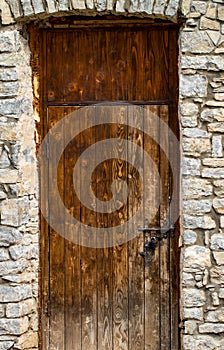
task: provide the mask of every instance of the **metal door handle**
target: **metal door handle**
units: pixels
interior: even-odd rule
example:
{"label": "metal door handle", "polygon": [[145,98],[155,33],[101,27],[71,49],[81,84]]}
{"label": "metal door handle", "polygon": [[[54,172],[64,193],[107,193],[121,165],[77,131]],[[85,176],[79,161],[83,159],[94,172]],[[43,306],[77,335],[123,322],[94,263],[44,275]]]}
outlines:
{"label": "metal door handle", "polygon": [[174,233],[175,227],[173,222],[169,225],[165,222],[163,227],[156,226],[154,227],[149,227],[148,220],[145,220],[145,227],[141,227],[137,230],[140,232],[143,232],[144,236],[144,249],[140,254],[144,259],[146,267],[147,266],[148,266],[154,254],[155,250],[158,245],[158,242],[168,238],[168,236],[173,237],[174,237]]}

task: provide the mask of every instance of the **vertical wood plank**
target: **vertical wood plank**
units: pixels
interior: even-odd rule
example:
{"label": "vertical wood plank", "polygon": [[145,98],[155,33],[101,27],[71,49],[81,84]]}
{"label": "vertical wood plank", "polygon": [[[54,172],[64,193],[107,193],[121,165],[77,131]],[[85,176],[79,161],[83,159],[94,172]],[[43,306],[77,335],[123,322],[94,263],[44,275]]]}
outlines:
{"label": "vertical wood plank", "polygon": [[[112,312],[113,287],[112,280],[113,248],[109,247],[110,235],[107,231],[109,224],[109,215],[106,213],[100,213],[96,205],[97,217],[97,226],[105,229],[103,236],[104,242],[104,247],[97,250],[97,278],[98,300],[98,350],[109,350],[113,349],[112,340],[113,331],[112,326],[113,325]],[[96,184],[97,198],[102,201],[106,201],[110,200],[111,194],[111,175],[112,167],[111,160],[104,161],[104,162],[97,167],[95,177],[93,180]],[[97,108],[96,117],[97,121],[100,125],[97,128],[97,141],[110,139],[111,135],[111,128],[109,124],[103,124],[104,120],[104,115],[108,113],[108,106]],[[103,146],[98,146],[96,151],[103,155],[107,155],[108,153]]]}
{"label": "vertical wood plank", "polygon": [[[125,243],[120,245],[115,246],[113,250],[113,350],[128,350],[128,244]],[[127,180],[127,163],[123,161],[119,158],[119,154],[124,155],[127,153],[127,149],[123,149],[121,144],[118,140],[116,146],[112,151],[114,159],[112,163],[112,168],[111,181],[118,179]],[[113,137],[120,139],[127,139],[127,127],[123,125],[127,122],[127,106],[121,106],[120,108],[116,107],[113,114],[113,107],[111,107],[111,122],[113,123],[114,119],[113,117],[116,113],[115,121],[119,115],[120,124],[113,124],[112,133]],[[117,211],[118,215],[113,218],[113,222],[110,222],[110,226],[118,225],[127,220],[127,204],[125,204]],[[116,237],[127,235],[127,233],[122,231]],[[116,188],[117,193],[124,190],[121,188]]]}
{"label": "vertical wood plank", "polygon": [[[159,282],[160,272],[160,250],[158,246],[154,253],[154,255],[150,262],[150,266],[145,268],[145,350],[160,349],[160,288]],[[156,172],[144,161],[144,170],[145,174],[144,179],[144,187],[145,201],[144,205],[145,213],[145,218],[152,217],[152,220],[149,222],[150,226],[158,226],[159,222],[159,215],[158,211],[159,207],[159,179]],[[150,133],[151,137],[156,137],[159,132],[159,123],[157,118],[154,118],[154,115],[158,116],[159,110],[158,106],[145,106],[144,118],[148,118],[148,124],[150,128]],[[159,170],[159,148],[157,143],[152,141],[145,132],[144,137],[144,150],[149,153],[153,160],[154,166]]]}
{"label": "vertical wood plank", "polygon": [[[82,237],[83,231],[81,230],[81,283],[81,297],[82,319],[82,341],[81,350],[97,350],[97,282],[96,278],[97,274],[96,269],[96,265],[97,253],[96,248],[85,247],[83,243],[84,241],[84,237]],[[95,108],[93,105],[92,107],[81,109],[81,112],[86,121],[81,123],[86,130],[80,134],[80,142],[81,146],[80,153],[95,143],[95,135],[94,128],[88,129],[89,122],[93,117],[95,120]],[[87,174],[89,170],[89,158],[83,159],[80,170],[82,175],[81,177],[80,190],[85,198],[88,198],[91,185],[86,183]],[[87,209],[84,205],[81,205],[81,222],[86,225],[96,227],[96,215],[95,211],[96,205],[95,206],[95,199],[92,204],[92,211]],[[93,241],[92,237],[89,238]]]}
{"label": "vertical wood plank", "polygon": [[[63,237],[64,231],[61,236],[50,227],[50,266],[49,271],[50,277],[50,311],[51,315],[50,320],[50,335],[49,333],[50,350],[65,350],[64,335],[64,310],[65,274],[64,261],[65,257],[64,253],[65,241]],[[58,142],[64,139],[64,130],[62,130],[50,139],[49,145],[51,152],[49,159],[49,181],[53,182],[53,179],[57,178],[54,189],[57,185],[61,190],[62,195],[64,195],[64,160],[62,155],[61,167],[60,165],[56,174],[52,172],[55,167],[55,161],[58,150]],[[54,108],[52,107],[48,109],[48,124],[49,130],[62,118],[63,114],[60,108]],[[49,203],[50,208],[49,215],[57,219],[60,223],[61,230],[63,230],[64,224],[64,218],[59,208],[59,204],[55,201]]]}
{"label": "vertical wood plank", "polygon": [[63,58],[63,38],[64,40],[63,32],[47,32],[47,43],[46,51],[47,49],[46,62],[47,67],[46,86],[46,100],[51,101],[57,100],[63,102],[64,78],[63,69],[64,65]]}
{"label": "vertical wood plank", "polygon": [[[170,243],[170,237],[166,238],[168,239],[163,239],[160,243],[160,305],[161,313],[160,320],[161,327],[160,332],[161,350],[171,349],[170,338],[170,316],[170,263],[169,257]],[[160,226],[169,225],[169,220],[165,225],[165,220],[167,216],[168,206],[169,208],[169,161],[168,157],[169,153],[169,133],[168,129],[169,123],[169,115],[168,106],[160,106],[159,112],[160,122],[160,145],[163,145],[166,152],[166,155],[160,147],[160,177],[161,181],[160,194],[161,201],[160,206]],[[167,129],[163,127],[163,123],[167,124]]]}
{"label": "vertical wood plank", "polygon": [[[81,338],[81,291],[80,254],[80,245],[75,244],[68,238],[65,242],[65,349],[80,350]],[[71,215],[78,220],[80,220],[80,202],[77,196],[74,192],[73,181],[73,170],[76,162],[80,154],[80,148],[79,135],[73,139],[74,133],[74,129],[71,124],[70,118],[66,118],[64,134],[72,140],[65,149],[65,163],[64,167],[65,197],[64,204],[69,210]],[[77,111],[80,107],[63,107],[64,116],[67,116]],[[67,227],[69,227],[70,222],[65,222],[65,229],[68,231]]]}
{"label": "vertical wood plank", "polygon": [[[129,262],[129,276],[128,280],[129,286],[128,294],[129,300],[129,349],[141,350],[145,350],[145,341],[144,337],[145,323],[144,325],[145,318],[144,309],[145,311],[144,268],[144,259],[139,255],[143,248],[144,243],[143,232],[130,241],[128,242]],[[137,211],[143,199],[143,184],[138,169],[142,169],[142,175],[144,172],[143,165],[144,165],[143,142],[144,142],[143,127],[144,116],[142,107],[130,106],[128,108],[128,125],[134,124],[136,128],[128,127],[128,140],[132,142],[128,144],[128,155],[132,160],[131,165],[128,166],[128,177],[127,175],[129,193],[128,200],[128,218],[130,219]],[[138,222],[134,219],[132,230],[136,229],[135,225],[143,226],[144,223],[143,212]],[[140,156],[136,156],[132,143],[137,144],[141,149]]]}

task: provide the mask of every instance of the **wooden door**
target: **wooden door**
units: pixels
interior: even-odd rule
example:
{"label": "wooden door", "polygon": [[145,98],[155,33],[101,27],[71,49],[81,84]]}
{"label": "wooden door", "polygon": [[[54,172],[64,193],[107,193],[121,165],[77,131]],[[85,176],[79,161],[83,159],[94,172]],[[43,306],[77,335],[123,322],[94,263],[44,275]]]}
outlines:
{"label": "wooden door", "polygon": [[[159,27],[118,23],[108,27],[106,22],[92,22],[88,26],[85,22],[72,29],[54,29],[42,31],[42,108],[43,136],[47,135],[49,144],[48,165],[42,170],[41,187],[41,200],[49,216],[42,220],[42,345],[43,350],[178,350],[178,244],[177,229],[174,237],[169,236],[158,244],[148,265],[141,255],[146,237],[136,227],[143,227],[145,220],[149,218],[149,226],[163,226],[171,199],[175,202],[167,220],[177,219],[178,207],[178,196],[172,198],[174,188],[178,182],[176,178],[178,155],[177,143],[170,141],[171,130],[177,136],[178,125],[176,112],[177,28],[170,26]],[[71,223],[57,200],[49,199],[49,188],[55,188],[55,199],[58,191],[68,213],[79,222],[92,228],[88,237],[82,230],[84,226],[78,226],[78,243],[68,231]],[[88,173],[91,159],[84,155],[79,167],[78,194],[74,191],[74,166],[89,147],[93,147],[92,159],[99,155],[107,159],[97,165],[91,176],[91,185],[87,184]],[[113,197],[111,186],[115,184],[117,193],[124,191],[125,186],[114,180],[121,180],[127,184],[127,199],[113,211],[103,212],[97,210],[99,201],[109,203]],[[79,196],[83,195],[88,199],[90,187],[95,196],[89,208],[80,201]],[[136,215],[142,203],[142,212],[124,231],[116,229]],[[111,147],[111,158],[106,152],[105,144],[99,142],[112,139],[116,140]],[[80,125],[81,121],[84,129],[75,135],[70,116]],[[104,245],[99,248],[99,238],[94,231],[100,228],[103,232]],[[60,224],[60,233],[50,224],[55,216]],[[54,128],[61,120],[65,121],[55,134]],[[114,233],[119,244],[113,245],[110,240]],[[146,120],[151,133],[144,129]],[[131,163],[124,159],[132,154]],[[105,117],[109,113],[109,122],[105,124]],[[148,154],[152,163],[145,162]],[[56,164],[59,152],[61,158]],[[52,170],[56,165],[57,173]]]}

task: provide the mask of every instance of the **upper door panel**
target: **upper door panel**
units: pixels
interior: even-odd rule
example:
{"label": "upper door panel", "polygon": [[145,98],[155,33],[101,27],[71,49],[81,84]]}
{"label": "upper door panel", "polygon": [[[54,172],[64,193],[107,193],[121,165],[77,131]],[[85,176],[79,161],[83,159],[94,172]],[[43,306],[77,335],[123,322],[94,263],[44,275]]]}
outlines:
{"label": "upper door panel", "polygon": [[115,30],[111,28],[102,30],[94,29],[94,31],[68,30],[55,30],[44,32],[46,43],[47,56],[45,71],[47,72],[46,87],[47,102],[66,103],[100,101],[164,101],[169,99],[169,60],[170,55],[169,51],[169,36],[175,32],[171,29],[166,29],[160,30],[156,29],[144,30],[139,29],[128,31],[123,28],[119,30]]}

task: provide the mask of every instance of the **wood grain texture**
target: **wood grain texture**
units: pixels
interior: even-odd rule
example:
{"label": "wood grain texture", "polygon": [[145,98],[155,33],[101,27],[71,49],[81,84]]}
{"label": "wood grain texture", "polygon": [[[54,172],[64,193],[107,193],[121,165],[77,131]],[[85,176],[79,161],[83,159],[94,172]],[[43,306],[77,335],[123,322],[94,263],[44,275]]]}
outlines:
{"label": "wood grain texture", "polygon": [[[65,239],[63,238],[64,232],[64,217],[60,210],[59,203],[56,201],[49,204],[50,208],[49,213],[50,217],[56,217],[59,224],[62,236],[50,228],[49,246],[50,254],[49,270],[50,288],[50,311],[51,315],[50,320],[50,331],[49,335],[50,349],[55,350],[59,348],[63,350],[65,349],[64,327],[65,305],[65,265],[64,267],[65,259]],[[58,179],[53,187],[55,191],[58,185],[59,186],[63,195],[62,199],[64,199],[64,166],[58,167],[58,173],[54,174],[55,162],[56,156],[58,152],[58,142],[62,140],[63,143],[64,134],[64,130],[60,130],[62,131],[57,133],[52,137],[51,136],[50,146],[52,150],[49,160],[49,178],[51,182],[54,178]],[[60,109],[53,108],[53,109],[48,110],[48,128],[49,130],[64,116]],[[64,165],[64,158],[62,158],[62,164]]]}
{"label": "wood grain texture", "polygon": [[[128,277],[129,288],[128,292],[129,304],[129,349],[144,350],[145,346],[145,297],[144,282],[145,276],[144,265],[144,261],[140,254],[143,249],[144,241],[143,232],[136,237],[128,242],[128,262],[129,266]],[[130,142],[128,148],[128,153],[132,160],[132,166],[128,166],[128,186],[129,190],[128,203],[128,219],[132,218],[143,199],[143,185],[139,171],[141,168],[144,175],[144,154],[143,150],[144,136],[144,112],[143,108],[140,106],[134,109],[131,107],[128,108],[128,124],[136,125],[136,128],[128,127],[128,139]],[[140,226],[144,225],[143,212],[137,223],[135,219],[131,229],[134,230],[134,225],[136,224]],[[140,156],[137,156],[134,151],[133,145],[135,142],[141,149]]]}
{"label": "wood grain texture", "polygon": [[[151,260],[149,268],[145,268],[145,350],[160,349],[160,316],[161,318],[160,308],[160,245],[155,251],[154,255]],[[159,226],[159,201],[160,187],[159,178],[156,170],[159,168],[159,145],[151,140],[149,136],[145,133],[144,136],[144,150],[151,155],[153,155],[153,160],[154,168],[144,162],[144,190],[145,194],[144,211],[144,217],[149,220],[150,226]],[[144,118],[148,120],[151,138],[156,138],[159,133],[159,120],[153,117],[159,115],[159,106],[144,106]]]}
{"label": "wood grain texture", "polygon": [[[153,135],[164,141],[171,156],[178,154],[168,138],[168,133],[164,135],[160,134],[161,125],[159,120],[164,120],[178,136],[178,121],[176,113],[176,94],[177,88],[174,62],[177,56],[176,47],[176,31],[167,27],[159,31],[136,28],[121,30],[114,28],[102,30],[96,28],[91,32],[86,26],[86,30],[52,30],[43,33],[46,57],[43,61],[43,77],[44,83],[43,112],[44,134],[51,126],[70,112],[79,110],[79,117],[86,118],[86,130],[78,135],[67,145],[59,163],[57,178],[60,195],[71,215],[85,224],[105,229],[104,241],[106,247],[101,249],[88,248],[83,245],[86,240],[81,229],[80,234],[80,246],[64,239],[46,225],[42,225],[42,234],[50,239],[42,239],[43,253],[48,257],[42,260],[46,276],[43,285],[46,300],[50,286],[51,313],[44,324],[47,327],[43,344],[47,350],[161,350],[178,348],[178,262],[177,237],[171,241],[167,240],[159,244],[148,268],[139,253],[143,250],[144,238],[142,233],[129,242],[110,248],[106,246],[110,238],[106,232],[107,227],[112,227],[116,233],[115,227],[129,219],[137,210],[145,192],[144,211],[139,223],[141,227],[145,218],[150,218],[150,225],[159,225],[163,223],[173,184],[176,178],[170,180],[168,159],[157,143],[153,139]],[[92,202],[92,209],[86,208],[80,201],[73,187],[73,167],[84,150],[98,141],[105,140],[110,138],[118,138],[111,152],[111,159],[100,164],[93,172],[91,182],[92,189],[97,198],[106,202],[112,198],[111,186],[114,180],[119,179],[127,182],[129,189],[128,202],[114,213],[98,213],[96,202]],[[107,106],[96,116],[93,105],[90,112],[78,104],[86,105],[88,101],[136,101],[140,104],[134,114],[131,106],[119,104],[115,107],[110,106],[111,124],[89,127],[91,121],[97,118],[98,122],[103,121]],[[139,157],[133,153],[133,165],[118,158],[122,155],[134,152],[134,143],[145,149],[155,166],[146,165],[143,150]],[[79,191],[88,197],[89,185],[86,181],[90,160],[84,159],[80,168],[81,173]],[[57,153],[57,137],[61,140],[66,135],[72,135],[74,131],[68,121],[53,141],[55,145],[54,152]],[[149,123],[151,138],[141,131],[147,118]],[[63,222],[57,205],[51,208],[50,202],[50,215],[56,215]],[[137,169],[142,164],[144,168],[142,181]],[[122,139],[132,141],[127,148],[123,148]],[[136,128],[124,126],[127,121],[134,121]],[[116,238],[127,236],[130,233],[121,230]],[[117,184],[116,192],[123,192],[122,187]],[[68,229],[69,222],[64,222],[64,230]],[[106,150],[102,147],[98,150],[102,155]],[[178,200],[173,210],[178,211]],[[40,187],[43,194],[47,186]],[[45,112],[48,106],[48,122]],[[53,175],[49,170],[49,182]],[[178,173],[178,160],[176,160],[176,170]],[[158,181],[157,170],[162,182]],[[118,116],[119,124],[114,123]],[[164,105],[168,99],[170,105]],[[153,115],[162,118],[157,120]]]}
{"label": "wood grain texture", "polygon": [[[47,58],[48,76],[47,84],[48,98],[49,102],[56,101],[59,103],[68,103],[74,101],[135,101],[164,100],[168,100],[168,71],[167,67],[168,61],[168,31],[144,31],[135,29],[137,31],[121,31],[115,30],[95,31],[94,35],[88,31],[54,31],[48,32],[47,38],[48,42]],[[59,66],[65,69],[58,69]]]}

